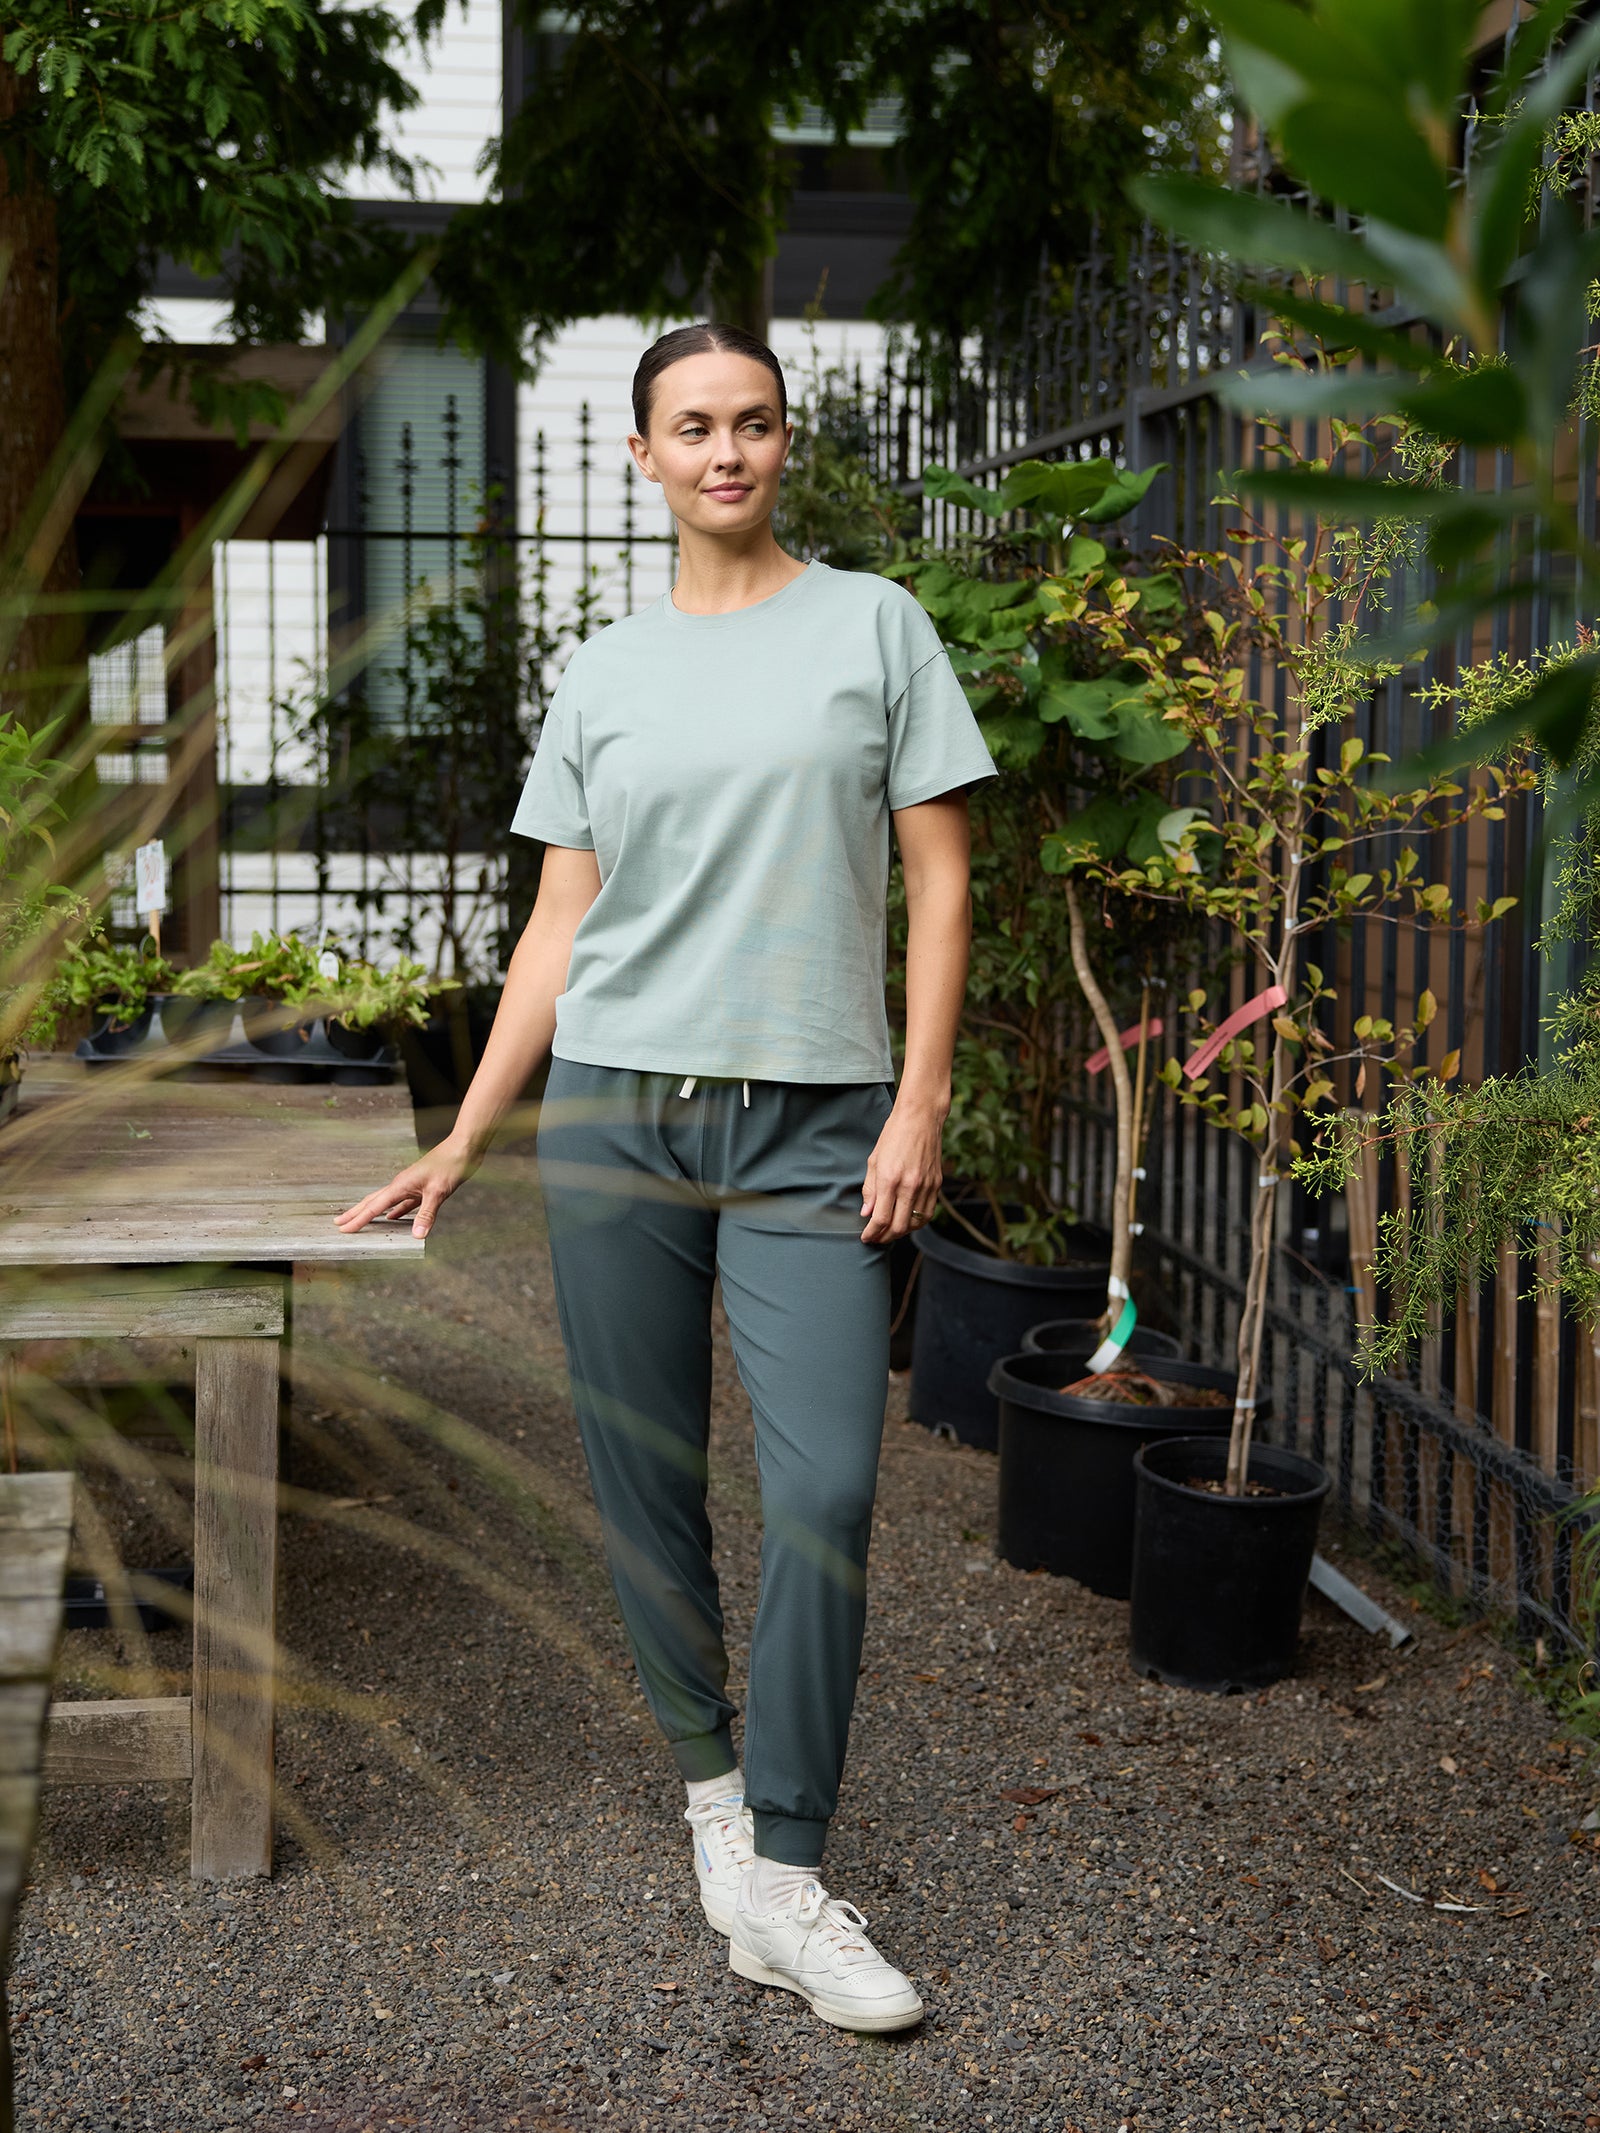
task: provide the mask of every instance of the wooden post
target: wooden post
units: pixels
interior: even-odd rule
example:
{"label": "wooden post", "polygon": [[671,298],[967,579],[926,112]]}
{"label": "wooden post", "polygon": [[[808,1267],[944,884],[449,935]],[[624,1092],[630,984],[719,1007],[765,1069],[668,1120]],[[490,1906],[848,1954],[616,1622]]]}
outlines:
{"label": "wooden post", "polygon": [[277,1339],[212,1339],[198,1342],[196,1360],[196,1463],[191,1872],[198,1879],[226,1880],[271,1872],[279,1349]]}
{"label": "wooden post", "polygon": [[[193,582],[173,629],[182,649],[169,678],[169,715],[176,737],[172,757],[182,768],[181,779],[171,794],[164,833],[174,854],[174,884],[170,902],[173,938],[170,945],[193,963],[202,961],[221,930],[220,876],[221,800],[217,758],[216,643],[213,573],[209,563]],[[187,539],[201,519],[200,506],[188,506],[182,515],[182,537]]]}

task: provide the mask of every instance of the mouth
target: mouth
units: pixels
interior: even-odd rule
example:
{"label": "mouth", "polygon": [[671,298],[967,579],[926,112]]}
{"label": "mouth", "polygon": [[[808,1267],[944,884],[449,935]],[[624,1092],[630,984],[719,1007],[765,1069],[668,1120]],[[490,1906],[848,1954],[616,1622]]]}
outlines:
{"label": "mouth", "polygon": [[753,485],[733,483],[724,483],[706,488],[702,493],[716,500],[734,502],[740,502],[752,492]]}

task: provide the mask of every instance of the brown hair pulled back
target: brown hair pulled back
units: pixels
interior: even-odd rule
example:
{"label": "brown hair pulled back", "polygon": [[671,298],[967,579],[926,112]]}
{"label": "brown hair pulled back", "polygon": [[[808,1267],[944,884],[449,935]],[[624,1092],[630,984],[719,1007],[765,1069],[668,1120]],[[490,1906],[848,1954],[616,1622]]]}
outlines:
{"label": "brown hair pulled back", "polygon": [[632,402],[636,432],[647,436],[656,382],[671,365],[687,357],[708,352],[737,353],[760,363],[770,371],[776,383],[780,421],[787,421],[787,391],[782,368],[773,350],[756,336],[736,326],[711,321],[673,329],[660,337],[642,356],[632,382]]}

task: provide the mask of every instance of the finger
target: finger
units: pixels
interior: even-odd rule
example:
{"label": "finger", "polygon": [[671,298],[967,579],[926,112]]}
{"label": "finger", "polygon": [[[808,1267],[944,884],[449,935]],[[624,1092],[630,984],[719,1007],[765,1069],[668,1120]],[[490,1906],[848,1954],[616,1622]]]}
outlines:
{"label": "finger", "polygon": [[336,1218],[340,1227],[353,1230],[363,1228],[373,1220],[409,1209],[421,1196],[415,1184],[403,1183],[398,1179],[370,1194]]}
{"label": "finger", "polygon": [[430,1232],[439,1208],[448,1196],[450,1188],[441,1181],[431,1184],[423,1193],[412,1224],[413,1236],[424,1239]]}
{"label": "finger", "polygon": [[897,1210],[902,1202],[909,1207],[911,1187],[885,1179],[880,1182],[876,1191],[870,1219],[863,1234],[863,1241],[874,1242],[888,1241],[892,1234],[905,1234],[904,1226],[896,1233],[893,1226]]}

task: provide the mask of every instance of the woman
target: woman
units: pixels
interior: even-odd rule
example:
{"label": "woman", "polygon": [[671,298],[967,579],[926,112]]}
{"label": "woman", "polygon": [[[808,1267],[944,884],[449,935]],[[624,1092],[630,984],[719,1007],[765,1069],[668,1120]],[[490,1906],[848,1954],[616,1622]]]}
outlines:
{"label": "woman", "polygon": [[[553,1053],[537,1141],[561,1328],[611,1572],[645,1693],[685,1780],[702,1904],[740,1975],[801,1993],[824,2021],[861,2031],[908,2028],[923,2012],[914,1987],[871,1946],[859,1911],[828,1896],[817,1876],[843,1765],[862,1642],[867,1551],[887,1385],[888,1247],[933,1211],[970,934],[966,789],[994,768],[932,623],[902,586],[790,557],[770,525],[792,432],[782,371],[770,348],[737,328],[702,324],[666,333],[642,358],[634,383],[632,457],[675,514],[681,550],[673,591],[578,645],[549,708],[513,828],[546,844],[537,904],[514,955],[485,1054],[447,1141],[338,1218],[343,1230],[406,1214],[424,1236],[547,1050]],[[736,1360],[753,1408],[765,1530],[740,1771],[732,1748],[723,1627],[706,1510],[711,1288],[719,1274]],[[902,856],[909,917],[906,1058],[896,1093],[883,994],[890,818]]]}

